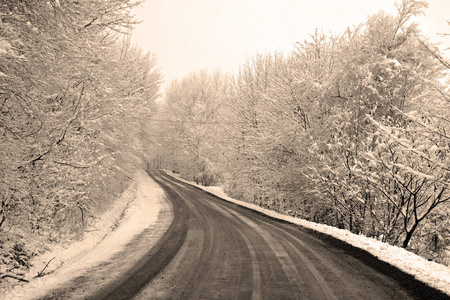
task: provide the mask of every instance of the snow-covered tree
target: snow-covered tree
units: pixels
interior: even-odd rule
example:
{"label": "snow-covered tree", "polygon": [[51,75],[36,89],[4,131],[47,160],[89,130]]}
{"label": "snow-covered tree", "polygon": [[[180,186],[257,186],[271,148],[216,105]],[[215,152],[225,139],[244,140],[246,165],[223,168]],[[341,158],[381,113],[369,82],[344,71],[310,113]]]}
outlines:
{"label": "snow-covered tree", "polygon": [[179,171],[186,177],[205,185],[214,183],[217,174],[211,161],[219,158],[220,152],[218,145],[220,137],[219,132],[222,121],[220,117],[219,112],[226,84],[226,78],[218,72],[211,74],[203,71],[189,75],[179,81],[173,81],[166,90],[160,119],[156,120],[157,126],[161,126],[161,122],[167,128],[159,140],[161,145],[168,146],[170,155],[165,155],[165,160],[171,161],[172,168]]}
{"label": "snow-covered tree", "polygon": [[[398,7],[398,16],[392,16],[381,13],[370,17],[364,28],[352,34],[340,44],[344,52],[340,55],[342,66],[335,80],[337,97],[342,100],[338,105],[343,112],[336,132],[327,144],[328,149],[322,159],[323,167],[316,175],[317,180],[335,203],[339,204],[339,214],[350,229],[372,235],[382,235],[384,239],[396,243],[402,238],[401,246],[407,247],[416,229],[435,208],[448,200],[447,192],[448,180],[446,153],[445,126],[441,120],[446,118],[445,93],[437,87],[444,73],[441,65],[421,44],[416,24],[410,22],[411,17],[420,13],[426,4],[421,1],[403,1]],[[434,115],[422,114],[432,107],[440,107],[440,111],[434,109]],[[360,225],[354,229],[355,221]]]}
{"label": "snow-covered tree", "polygon": [[113,197],[122,191],[133,168],[142,165],[143,147],[141,138],[148,134],[142,120],[148,118],[157,94],[160,78],[155,67],[155,59],[129,44],[124,37],[135,23],[131,11],[140,1],[122,0],[68,1],[64,0],[36,1],[19,1],[8,0],[0,2],[0,145],[0,229],[3,233],[18,237],[34,232],[57,241],[65,232],[70,237],[82,234],[84,227],[96,211],[105,209]]}

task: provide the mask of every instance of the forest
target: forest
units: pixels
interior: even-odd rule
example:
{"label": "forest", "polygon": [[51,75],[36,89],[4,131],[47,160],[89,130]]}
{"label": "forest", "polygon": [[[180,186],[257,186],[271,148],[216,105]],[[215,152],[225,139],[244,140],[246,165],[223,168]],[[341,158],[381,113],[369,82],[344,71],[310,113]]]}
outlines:
{"label": "forest", "polygon": [[169,83],[164,92],[159,91],[162,81],[155,56],[130,43],[130,35],[136,22],[132,11],[142,0],[67,0],[31,1],[1,0],[0,7],[0,273],[19,277],[28,268],[32,257],[44,252],[50,243],[64,244],[82,238],[89,223],[108,208],[129,184],[136,169],[164,168],[203,185],[220,185],[232,197],[300,218],[337,227],[403,247],[426,258],[446,265],[450,263],[450,64],[441,51],[420,33],[414,18],[424,13],[426,1],[400,0],[395,16],[381,12],[368,17],[365,22],[333,36],[316,29],[304,42],[297,42],[290,53],[265,53],[254,56],[234,74],[201,70]]}
{"label": "forest", "polygon": [[156,67],[156,58],[132,45],[128,36],[135,23],[131,10],[142,1],[124,0],[62,1],[29,1],[1,0],[0,8],[0,275],[19,276],[27,269],[31,258],[47,249],[47,245],[54,243],[64,244],[82,237],[87,224],[110,205],[130,182],[133,168],[145,168],[145,159],[149,131],[146,126],[146,120],[153,113],[155,100],[158,96],[161,77]]}
{"label": "forest", "polygon": [[212,73],[202,70],[170,83],[158,113],[151,123],[160,147],[152,161],[154,168],[165,168],[199,184],[221,186],[230,196],[290,215],[348,230],[408,249],[426,258],[448,265],[450,261],[450,152],[450,102],[449,77],[450,65],[438,48],[420,33],[414,17],[421,15],[427,6],[425,1],[405,0],[397,4],[397,13],[393,15],[380,12],[368,17],[365,23],[351,27],[341,34],[331,35],[315,30],[306,41],[296,43],[291,53],[268,53],[257,55],[241,66],[238,73],[232,76],[219,71]]}

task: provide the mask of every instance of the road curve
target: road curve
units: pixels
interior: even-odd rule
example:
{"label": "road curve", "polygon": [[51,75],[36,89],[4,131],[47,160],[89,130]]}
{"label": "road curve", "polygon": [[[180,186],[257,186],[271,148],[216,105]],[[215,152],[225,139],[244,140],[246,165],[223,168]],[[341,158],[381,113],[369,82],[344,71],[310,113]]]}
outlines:
{"label": "road curve", "polygon": [[173,205],[174,213],[174,220],[164,236],[135,269],[128,278],[119,285],[92,297],[98,299],[280,299],[449,299],[446,295],[427,286],[395,268],[378,260],[370,254],[328,236],[314,232],[292,224],[276,220],[256,212],[223,200],[194,187],[176,180],[160,171],[153,171],[148,174],[164,189]]}

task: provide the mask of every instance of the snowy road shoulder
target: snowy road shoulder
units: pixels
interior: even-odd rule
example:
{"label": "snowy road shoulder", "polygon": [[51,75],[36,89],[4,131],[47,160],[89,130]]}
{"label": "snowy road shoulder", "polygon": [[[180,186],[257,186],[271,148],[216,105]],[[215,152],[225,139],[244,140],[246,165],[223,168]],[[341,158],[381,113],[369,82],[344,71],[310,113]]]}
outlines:
{"label": "snowy road shoulder", "polygon": [[[102,215],[92,227],[92,231],[88,233],[82,241],[73,243],[67,248],[55,248],[41,256],[36,257],[35,268],[29,271],[30,278],[43,267],[41,266],[54,257],[56,257],[48,267],[46,271],[55,270],[52,274],[39,278],[34,279],[28,284],[16,287],[6,295],[0,296],[1,299],[38,299],[56,291],[70,298],[83,296],[72,285],[81,278],[86,279],[79,286],[83,293],[87,293],[121,276],[132,262],[116,262],[118,258],[139,259],[139,254],[143,254],[158,241],[173,221],[172,207],[166,198],[163,190],[141,169],[135,175],[131,185],[113,205],[109,211]],[[142,237],[145,231],[145,242],[140,241],[139,246],[133,248],[132,254],[124,254],[126,248],[138,237]],[[69,286],[73,291],[67,291]]]}
{"label": "snowy road shoulder", "polygon": [[269,210],[247,202],[237,200],[230,197],[224,192],[222,188],[213,186],[207,187],[198,185],[195,183],[181,179],[179,175],[173,174],[169,171],[165,170],[167,174],[179,180],[197,187],[228,201],[259,212],[271,217],[289,222],[295,224],[326,234],[343,241],[353,246],[364,250],[375,256],[380,260],[388,263],[396,267],[406,273],[412,275],[417,279],[425,283],[450,295],[450,268],[440,264],[427,260],[404,249],[384,243],[375,239],[351,233],[351,232],[322,224],[311,222]]}

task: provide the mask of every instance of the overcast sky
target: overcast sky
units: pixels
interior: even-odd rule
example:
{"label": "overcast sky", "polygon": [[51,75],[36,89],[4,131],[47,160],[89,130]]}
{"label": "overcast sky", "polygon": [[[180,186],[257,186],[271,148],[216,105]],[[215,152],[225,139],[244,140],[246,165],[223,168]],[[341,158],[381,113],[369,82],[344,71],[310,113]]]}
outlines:
{"label": "overcast sky", "polygon": [[[137,18],[143,22],[139,24],[133,34],[133,40],[145,50],[154,53],[158,59],[158,64],[167,84],[170,80],[181,78],[189,73],[205,68],[211,71],[218,69],[227,72],[235,72],[239,66],[256,53],[267,52],[275,50],[289,52],[295,42],[305,40],[317,28],[326,33],[341,33],[345,28],[365,21],[367,16],[382,10],[389,13],[395,13],[394,0],[146,0],[142,7],[136,10]],[[436,32],[450,32],[447,22],[450,18],[450,0],[428,0],[429,7],[426,11],[426,16],[417,19],[424,34],[436,41],[444,41],[446,47],[450,47],[450,38],[438,38]]]}

